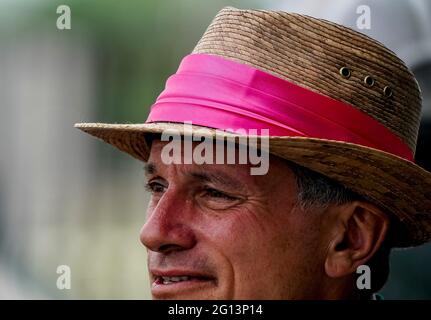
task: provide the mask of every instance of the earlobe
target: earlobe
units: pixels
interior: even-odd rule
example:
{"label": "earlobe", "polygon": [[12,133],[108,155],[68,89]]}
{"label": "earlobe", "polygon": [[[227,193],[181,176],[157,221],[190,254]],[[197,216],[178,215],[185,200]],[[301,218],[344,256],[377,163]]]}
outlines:
{"label": "earlobe", "polygon": [[351,269],[351,260],[349,256],[348,248],[346,247],[345,234],[346,233],[342,232],[337,235],[330,244],[325,262],[325,271],[328,276],[332,278],[338,278],[344,276],[349,273],[345,271]]}

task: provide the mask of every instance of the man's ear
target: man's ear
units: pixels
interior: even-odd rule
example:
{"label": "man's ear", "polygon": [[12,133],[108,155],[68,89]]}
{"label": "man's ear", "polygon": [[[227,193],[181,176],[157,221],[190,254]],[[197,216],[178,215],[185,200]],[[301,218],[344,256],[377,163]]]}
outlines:
{"label": "man's ear", "polygon": [[325,263],[325,272],[329,277],[336,278],[355,273],[358,266],[366,264],[380,247],[386,235],[389,225],[389,217],[377,207],[369,203],[362,201],[355,201],[347,204],[334,207],[332,210],[333,217],[331,225],[331,237],[327,252]]}

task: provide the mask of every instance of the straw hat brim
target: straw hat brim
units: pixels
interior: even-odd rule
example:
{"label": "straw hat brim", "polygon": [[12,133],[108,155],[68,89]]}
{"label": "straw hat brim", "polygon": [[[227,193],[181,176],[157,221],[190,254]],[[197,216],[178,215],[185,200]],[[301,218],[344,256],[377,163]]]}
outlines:
{"label": "straw hat brim", "polygon": [[[397,156],[379,150],[350,143],[312,138],[271,136],[269,140],[269,149],[270,153],[293,162],[320,173],[338,182],[376,204],[394,217],[397,227],[391,242],[394,247],[403,247],[416,246],[431,240],[431,174],[415,164]],[[144,162],[148,160],[150,150],[145,139],[145,135],[151,133],[160,133],[169,128],[177,130],[183,134],[184,125],[177,123],[118,124],[88,123],[77,123],[75,127],[112,145],[134,157]],[[215,129],[206,128],[209,135],[215,136]],[[192,132],[198,129],[202,130],[201,126],[192,126]]]}

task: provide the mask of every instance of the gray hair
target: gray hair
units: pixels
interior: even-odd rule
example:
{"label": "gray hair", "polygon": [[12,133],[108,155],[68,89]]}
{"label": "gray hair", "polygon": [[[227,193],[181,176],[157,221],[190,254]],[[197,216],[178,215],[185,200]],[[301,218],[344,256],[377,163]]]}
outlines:
{"label": "gray hair", "polygon": [[340,184],[331,179],[326,177],[323,175],[311,170],[291,162],[288,163],[295,176],[297,189],[298,189],[298,204],[304,209],[309,209],[315,207],[325,208],[331,204],[338,205],[342,205],[357,200],[364,200],[363,197]]}

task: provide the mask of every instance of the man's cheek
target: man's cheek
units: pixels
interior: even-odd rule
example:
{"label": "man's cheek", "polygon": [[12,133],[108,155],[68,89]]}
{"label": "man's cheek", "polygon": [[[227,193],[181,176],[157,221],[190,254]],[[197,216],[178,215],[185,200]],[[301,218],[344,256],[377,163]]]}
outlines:
{"label": "man's cheek", "polygon": [[215,248],[224,255],[230,262],[234,268],[241,268],[242,271],[249,270],[253,270],[258,263],[261,263],[261,257],[263,257],[268,249],[268,245],[261,233],[253,227],[253,225],[246,219],[235,218],[229,221],[231,223],[224,223],[213,227],[211,240]]}
{"label": "man's cheek", "polygon": [[261,233],[254,227],[255,223],[248,218],[241,212],[228,212],[225,216],[210,223],[207,223],[207,227],[205,229],[205,233],[216,243],[214,244],[225,252],[230,252],[231,254],[240,255],[247,254],[253,247],[256,251],[260,239],[262,239]]}

